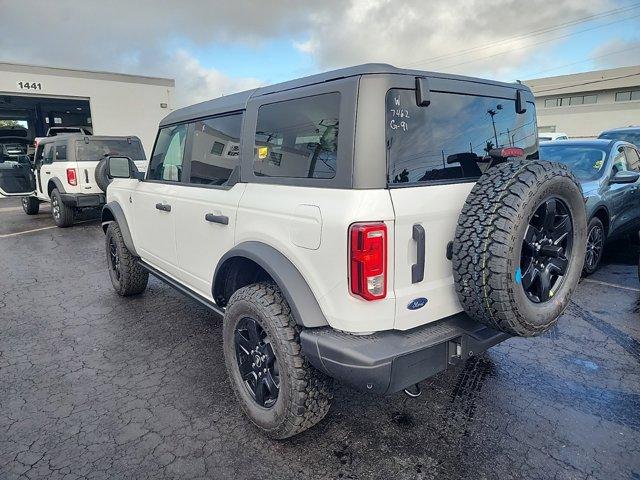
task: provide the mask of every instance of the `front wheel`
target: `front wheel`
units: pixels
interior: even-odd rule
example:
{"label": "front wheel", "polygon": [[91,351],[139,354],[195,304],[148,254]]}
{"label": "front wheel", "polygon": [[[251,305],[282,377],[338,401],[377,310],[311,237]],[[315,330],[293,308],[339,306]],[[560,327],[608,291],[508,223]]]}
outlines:
{"label": "front wheel", "polygon": [[587,231],[587,243],[583,273],[585,276],[594,273],[598,268],[603,254],[605,238],[605,231],[602,222],[598,217],[593,217],[589,223]]}
{"label": "front wheel", "polygon": [[108,227],[106,233],[106,248],[107,264],[110,278],[115,291],[122,296],[130,296],[142,293],[146,288],[148,281],[148,272],[140,266],[136,257],[127,248],[122,235],[119,225],[115,222],[111,222]]}
{"label": "front wheel", "polygon": [[332,396],[330,379],[312,367],[302,355],[299,340],[300,329],[295,323],[288,304],[275,284],[262,282],[250,285],[237,290],[232,296],[226,309],[223,325],[223,344],[226,367],[234,391],[244,412],[255,425],[271,438],[282,439],[298,434],[319,422],[329,411]]}
{"label": "front wheel", "polygon": [[27,196],[29,197],[22,197],[21,201],[23,210],[27,215],[34,215],[38,214],[40,204],[39,200],[35,197]]}

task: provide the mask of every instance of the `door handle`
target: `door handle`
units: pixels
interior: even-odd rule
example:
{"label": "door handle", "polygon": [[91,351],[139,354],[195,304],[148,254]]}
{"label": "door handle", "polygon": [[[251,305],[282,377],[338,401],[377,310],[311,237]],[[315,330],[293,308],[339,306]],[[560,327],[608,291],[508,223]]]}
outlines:
{"label": "door handle", "polygon": [[416,241],[417,251],[417,262],[411,266],[412,282],[414,284],[420,282],[424,279],[425,257],[425,231],[421,224],[414,224],[413,227],[412,238]]}
{"label": "door handle", "polygon": [[216,215],[211,213],[207,213],[205,216],[205,220],[208,222],[217,223],[224,225],[228,225],[229,221],[228,217],[224,215]]}
{"label": "door handle", "polygon": [[159,203],[158,202],[155,206],[156,209],[163,211],[170,212],[171,210],[171,205],[167,204]]}

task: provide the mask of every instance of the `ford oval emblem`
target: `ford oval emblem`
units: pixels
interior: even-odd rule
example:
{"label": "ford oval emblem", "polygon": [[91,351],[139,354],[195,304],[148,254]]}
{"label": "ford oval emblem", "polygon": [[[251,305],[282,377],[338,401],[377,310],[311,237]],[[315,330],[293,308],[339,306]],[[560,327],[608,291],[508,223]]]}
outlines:
{"label": "ford oval emblem", "polygon": [[412,300],[406,307],[410,310],[415,310],[419,309],[423,307],[427,304],[428,300],[427,298],[422,297]]}

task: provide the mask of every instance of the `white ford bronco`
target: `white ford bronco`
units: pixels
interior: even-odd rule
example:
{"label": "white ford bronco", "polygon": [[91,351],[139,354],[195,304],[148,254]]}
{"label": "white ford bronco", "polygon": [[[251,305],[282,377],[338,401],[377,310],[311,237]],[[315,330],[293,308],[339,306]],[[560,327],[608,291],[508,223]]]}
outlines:
{"label": "white ford bronco", "polygon": [[[143,147],[138,137],[104,136],[92,136],[79,133],[64,134],[59,132],[56,136],[39,138],[32,165],[26,162],[0,162],[0,196],[22,196],[22,208],[27,215],[34,215],[39,212],[40,202],[51,202],[51,211],[54,222],[60,227],[67,227],[73,224],[76,213],[85,208],[101,208],[105,203],[105,191],[110,180],[106,173],[106,160],[107,156],[122,155],[131,158],[134,167],[144,170],[147,165]],[[7,168],[3,169],[3,163]]]}
{"label": "white ford bronco", "polygon": [[535,336],[551,327],[567,305],[580,276],[586,245],[585,208],[579,185],[563,165],[537,160],[538,139],[533,95],[524,85],[394,68],[388,65],[370,64],[321,74],[216,99],[171,112],[161,123],[146,175],[131,172],[129,158],[111,157],[106,161],[111,182],[102,216],[110,278],[117,293],[124,296],[142,293],[150,273],[223,316],[224,359],[232,386],[244,411],[253,423],[272,438],[286,438],[313,426],[327,414],[331,399],[331,378],[376,395],[414,389],[418,382],[511,336]]}

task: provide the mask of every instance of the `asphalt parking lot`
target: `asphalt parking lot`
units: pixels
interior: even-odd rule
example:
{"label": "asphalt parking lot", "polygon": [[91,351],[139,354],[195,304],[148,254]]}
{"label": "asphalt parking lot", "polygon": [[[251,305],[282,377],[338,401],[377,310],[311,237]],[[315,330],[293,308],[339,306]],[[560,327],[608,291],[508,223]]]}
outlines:
{"label": "asphalt parking lot", "polygon": [[0,201],[0,478],[94,479],[190,478],[323,478],[468,479],[473,478],[590,479],[640,479],[640,286],[637,276],[638,247],[622,243],[609,247],[602,270],[581,283],[573,302],[554,330],[535,339],[511,339],[481,356],[422,383],[423,395],[413,400],[400,393],[386,398],[369,396],[337,386],[333,406],[327,418],[316,427],[288,441],[275,442],[262,437],[240,413],[225,375],[221,345],[221,319],[153,278],[142,297],[123,300],[113,293],[106,270],[102,232],[98,221],[89,217],[70,229],[54,228],[46,207],[39,216],[26,217],[15,200]]}

